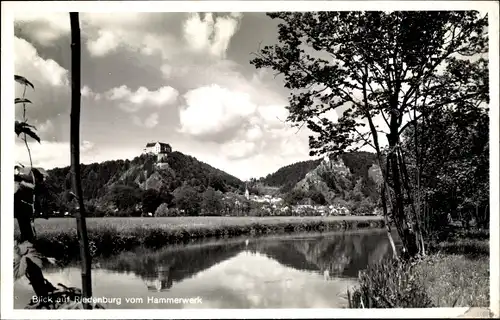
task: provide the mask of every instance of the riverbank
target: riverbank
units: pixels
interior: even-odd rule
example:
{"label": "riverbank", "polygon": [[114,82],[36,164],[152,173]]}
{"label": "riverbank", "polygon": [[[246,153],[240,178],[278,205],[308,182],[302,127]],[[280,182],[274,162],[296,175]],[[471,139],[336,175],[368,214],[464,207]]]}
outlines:
{"label": "riverbank", "polygon": [[[254,236],[270,234],[285,234],[305,232],[323,232],[372,228],[381,228],[385,225],[382,217],[364,216],[345,216],[341,217],[182,217],[148,218],[87,218],[88,235],[93,256],[106,257],[138,247],[157,249],[169,244],[181,244],[204,238],[227,238],[241,236]],[[52,218],[48,220],[36,219],[35,226],[37,237],[36,246],[40,252],[62,261],[68,261],[79,257],[79,247],[75,219],[65,218]],[[14,233],[17,240],[20,233],[16,224]]]}
{"label": "riverbank", "polygon": [[489,292],[490,288],[489,279],[490,262],[489,257],[489,234],[488,230],[468,232],[459,230],[444,241],[431,244],[427,256],[409,264],[402,264],[398,262],[386,262],[380,265],[370,267],[360,278],[360,290],[353,291],[351,307],[360,308],[360,296],[363,296],[363,307],[392,308],[458,307],[488,307],[490,302]]}

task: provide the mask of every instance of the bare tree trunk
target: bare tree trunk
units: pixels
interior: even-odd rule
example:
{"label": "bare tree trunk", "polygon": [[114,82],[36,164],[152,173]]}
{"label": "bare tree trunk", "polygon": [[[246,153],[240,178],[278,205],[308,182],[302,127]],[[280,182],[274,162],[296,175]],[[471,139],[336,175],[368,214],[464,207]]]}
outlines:
{"label": "bare tree trunk", "polygon": [[[397,152],[398,158],[400,165],[403,187],[406,191],[407,195],[409,199],[413,216],[411,220],[413,220],[415,241],[418,253],[425,255],[424,240],[423,240],[421,224],[420,219],[420,212],[415,202],[418,202],[418,195],[413,196],[413,192],[410,183],[410,178],[406,166],[406,162],[401,148],[398,148]],[[417,171],[417,182],[419,173]],[[414,200],[417,199],[417,201]]]}
{"label": "bare tree trunk", "polygon": [[390,171],[392,175],[395,197],[395,198],[392,204],[393,209],[392,212],[394,220],[398,229],[399,234],[408,257],[412,257],[417,254],[418,250],[414,232],[410,229],[409,220],[404,211],[404,199],[403,188],[401,183],[400,168],[399,169],[400,164],[396,153],[397,139],[390,137],[389,142],[390,151],[388,157]]}
{"label": "bare tree trunk", "polygon": [[488,227],[489,229],[489,204],[487,203],[485,207],[484,213],[483,216],[483,228],[487,229]]}
{"label": "bare tree trunk", "polygon": [[382,187],[381,195],[382,207],[384,216],[384,220],[386,227],[387,235],[392,249],[393,255],[394,258],[398,258],[398,256],[395,244],[393,239],[392,236],[391,230],[390,223],[388,220],[388,214],[386,196],[387,192],[386,188],[386,184],[384,183]]}
{"label": "bare tree trunk", "polygon": [[[76,214],[77,230],[80,246],[80,252],[82,268],[81,274],[82,276],[82,293],[83,297],[88,298],[92,296],[91,277],[91,259],[87,234],[85,215],[85,210],[82,191],[80,172],[80,115],[81,91],[81,42],[79,22],[79,14],[76,12],[70,12],[71,32],[71,86],[72,90],[71,103],[71,160],[72,182],[73,191],[77,198],[79,209]],[[91,309],[91,305],[85,302],[83,305],[85,309]]]}

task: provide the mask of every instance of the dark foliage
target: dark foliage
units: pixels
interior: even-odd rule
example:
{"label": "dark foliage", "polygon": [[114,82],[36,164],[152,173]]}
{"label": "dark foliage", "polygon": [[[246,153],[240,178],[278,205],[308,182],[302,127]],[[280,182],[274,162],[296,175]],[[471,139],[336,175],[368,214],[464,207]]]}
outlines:
{"label": "dark foliage", "polygon": [[284,192],[288,191],[297,183],[304,178],[306,174],[315,168],[320,164],[321,160],[311,160],[299,162],[289,165],[283,167],[279,169],[275,172],[266,176],[265,178],[261,178],[259,181],[269,186],[282,187]]}

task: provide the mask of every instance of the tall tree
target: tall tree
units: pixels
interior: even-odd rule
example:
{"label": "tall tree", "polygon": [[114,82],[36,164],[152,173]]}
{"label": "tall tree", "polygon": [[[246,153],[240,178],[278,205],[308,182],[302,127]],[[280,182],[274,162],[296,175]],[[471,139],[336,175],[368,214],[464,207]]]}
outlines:
{"label": "tall tree", "polygon": [[[306,125],[315,134],[309,138],[310,155],[346,152],[368,144],[375,149],[380,167],[385,169],[382,190],[383,215],[388,216],[387,202],[390,203],[391,214],[406,252],[411,256],[423,252],[423,247],[417,239],[420,234],[419,218],[415,211],[410,215],[405,212],[405,195],[411,194],[404,173],[404,161],[399,150],[401,134],[412,124],[407,120],[413,116],[413,122],[445,106],[460,108],[466,105],[474,105],[488,100],[488,62],[484,57],[487,52],[487,17],[475,11],[389,12],[287,12],[267,13],[271,18],[280,20],[278,27],[278,44],[260,49],[251,63],[258,68],[270,68],[283,75],[285,87],[291,90],[288,109],[290,113],[287,120],[298,126]],[[377,122],[381,123],[385,130],[388,147],[384,158],[379,134],[381,129]],[[335,109],[339,114],[338,122],[331,121],[326,113]],[[361,130],[368,123],[369,131]]]}
{"label": "tall tree", "polygon": [[[80,252],[82,268],[81,272],[82,280],[82,293],[84,298],[89,298],[92,296],[91,275],[91,257],[90,255],[85,216],[85,209],[82,190],[80,172],[80,122],[81,88],[81,42],[79,22],[79,14],[76,12],[70,12],[71,38],[71,88],[72,92],[71,99],[70,140],[71,148],[71,160],[72,182],[73,191],[77,199],[79,205],[79,209],[76,214],[77,230],[80,246]],[[90,309],[93,307],[88,303],[83,303],[84,309]]]}
{"label": "tall tree", "polygon": [[205,215],[219,215],[223,209],[223,197],[221,191],[216,191],[213,187],[208,187],[204,192],[201,197],[201,208],[204,212]]}
{"label": "tall tree", "polygon": [[199,215],[200,211],[201,201],[201,196],[195,188],[191,186],[186,183],[180,187],[175,190],[173,194],[174,198],[174,202],[176,206],[179,210],[184,210],[185,213],[190,216]]}
{"label": "tall tree", "polygon": [[[470,215],[475,216],[478,224],[484,227],[488,226],[489,180],[489,123],[488,108],[473,106],[459,110],[447,109],[440,110],[425,118],[425,127],[422,123],[424,119],[418,122],[418,134],[413,126],[405,133],[402,146],[408,159],[410,176],[420,175],[422,201],[424,206],[431,205],[435,210],[433,215],[426,215],[428,232],[440,231],[439,225],[447,222],[447,214],[454,219],[470,219]],[[416,134],[420,135],[418,141],[414,140]],[[417,162],[418,157],[423,158]]]}

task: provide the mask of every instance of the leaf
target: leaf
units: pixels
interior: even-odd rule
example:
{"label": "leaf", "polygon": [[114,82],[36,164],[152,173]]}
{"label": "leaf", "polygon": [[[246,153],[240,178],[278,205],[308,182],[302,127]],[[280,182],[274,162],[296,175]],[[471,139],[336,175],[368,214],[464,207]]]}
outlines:
{"label": "leaf", "polygon": [[36,130],[36,127],[32,125],[31,125],[26,122],[15,121],[15,133],[18,135],[22,132],[23,128],[32,128]]}
{"label": "leaf", "polygon": [[35,140],[39,143],[41,142],[41,140],[37,134],[28,127],[34,127],[30,125],[26,125],[28,126],[22,126],[18,128],[16,128],[16,132],[18,136],[22,133],[23,133],[29,136]]}
{"label": "leaf", "polygon": [[21,76],[17,75],[15,75],[15,81],[23,85],[28,86],[30,86],[34,91],[34,85],[29,81],[25,78]]}
{"label": "leaf", "polygon": [[33,244],[28,241],[22,243],[15,246],[14,277],[17,279],[25,275],[27,267],[27,259],[29,259],[39,267],[41,268],[43,264],[43,260],[46,260],[46,258],[38,252],[36,250],[33,246]]}
{"label": "leaf", "polygon": [[17,259],[14,262],[14,278],[17,279],[18,279],[25,275],[26,269],[26,261],[22,258]]}
{"label": "leaf", "polygon": [[17,252],[22,256],[26,255],[31,251],[29,250],[34,250],[33,245],[32,243],[28,241],[25,241],[20,244],[18,244],[17,248]]}
{"label": "leaf", "polygon": [[23,103],[32,103],[29,99],[23,98],[15,98],[15,104],[21,103],[25,104]]}

